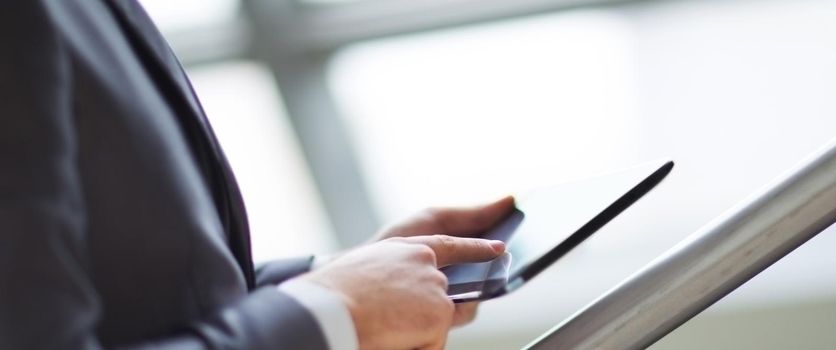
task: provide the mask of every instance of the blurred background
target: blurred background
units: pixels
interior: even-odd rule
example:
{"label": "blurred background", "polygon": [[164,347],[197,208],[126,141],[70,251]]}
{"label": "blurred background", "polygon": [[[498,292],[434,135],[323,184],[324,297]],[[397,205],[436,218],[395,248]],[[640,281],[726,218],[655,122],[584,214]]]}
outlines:
{"label": "blurred background", "polygon": [[[449,349],[514,349],[522,346],[595,299],[611,287],[836,136],[836,0],[677,0],[661,1],[512,0],[142,0],[185,65],[239,179],[250,214],[255,259],[261,261],[282,256],[335,251],[364,241],[382,225],[426,206],[469,204],[663,157],[673,158],[678,165],[662,185],[545,273],[514,294],[484,304],[475,323],[452,333]],[[836,347],[836,236],[832,227],[652,347],[658,349],[821,349]]]}

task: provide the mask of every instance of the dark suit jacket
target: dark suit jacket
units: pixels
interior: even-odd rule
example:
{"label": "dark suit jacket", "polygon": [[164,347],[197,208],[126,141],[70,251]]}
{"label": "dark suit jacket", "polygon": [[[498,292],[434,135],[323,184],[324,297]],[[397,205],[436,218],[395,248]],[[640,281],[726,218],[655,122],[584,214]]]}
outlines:
{"label": "dark suit jacket", "polygon": [[90,349],[109,347],[180,349],[220,348],[227,349],[325,349],[323,336],[311,314],[290,297],[277,291],[273,285],[309,269],[310,258],[277,262],[255,269],[251,262],[249,236],[243,205],[236,183],[185,74],[158,31],[135,0],[4,0],[0,5],[0,349]]}

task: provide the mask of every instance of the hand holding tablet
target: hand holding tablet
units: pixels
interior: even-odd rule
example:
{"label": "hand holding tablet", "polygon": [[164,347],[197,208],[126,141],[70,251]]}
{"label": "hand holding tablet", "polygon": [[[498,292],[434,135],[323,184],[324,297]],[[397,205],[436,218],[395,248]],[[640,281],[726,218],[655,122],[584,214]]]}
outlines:
{"label": "hand holding tablet", "polygon": [[518,198],[516,209],[501,222],[483,234],[482,238],[504,241],[507,246],[506,253],[490,262],[452,265],[440,269],[448,278],[448,296],[452,301],[461,302],[491,299],[511,292],[529,280],[566,254],[660,183],[673,167],[673,161],[657,161],[615,173],[538,190]]}

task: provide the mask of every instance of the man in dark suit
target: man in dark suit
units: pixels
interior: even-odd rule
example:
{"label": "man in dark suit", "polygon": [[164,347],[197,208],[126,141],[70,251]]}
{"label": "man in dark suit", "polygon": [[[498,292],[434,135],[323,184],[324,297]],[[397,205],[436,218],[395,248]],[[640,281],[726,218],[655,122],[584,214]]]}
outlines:
{"label": "man in dark suit", "polygon": [[455,308],[445,296],[446,280],[437,268],[446,264],[492,259],[504,250],[501,242],[438,235],[468,236],[490,227],[514,206],[511,198],[473,209],[433,209],[382,232],[378,241],[353,250],[311,271],[312,257],[284,260],[253,267],[244,208],[233,175],[180,65],[148,17],[135,0],[5,0],[0,8],[0,349],[91,349],[104,348],[217,349],[441,348],[450,327],[473,318],[474,305]]}

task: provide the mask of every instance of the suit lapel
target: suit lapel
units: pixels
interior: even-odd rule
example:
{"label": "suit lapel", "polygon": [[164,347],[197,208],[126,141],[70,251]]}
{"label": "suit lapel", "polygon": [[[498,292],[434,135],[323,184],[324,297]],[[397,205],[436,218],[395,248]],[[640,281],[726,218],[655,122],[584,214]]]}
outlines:
{"label": "suit lapel", "polygon": [[156,26],[139,3],[135,0],[106,0],[119,17],[125,29],[134,33],[148,52],[155,64],[159,65],[181,92],[182,96],[205,127],[210,128],[206,120],[205,114],[179,61],[173,53]]}
{"label": "suit lapel", "polygon": [[255,284],[254,269],[251,256],[250,239],[243,201],[232,172],[207,119],[204,111],[181,65],[156,27],[141,6],[134,0],[105,0],[106,5],[110,8],[147,70],[165,98],[171,105],[197,159],[213,197],[227,236],[227,240],[230,248],[243,271],[249,287],[253,288]]}

